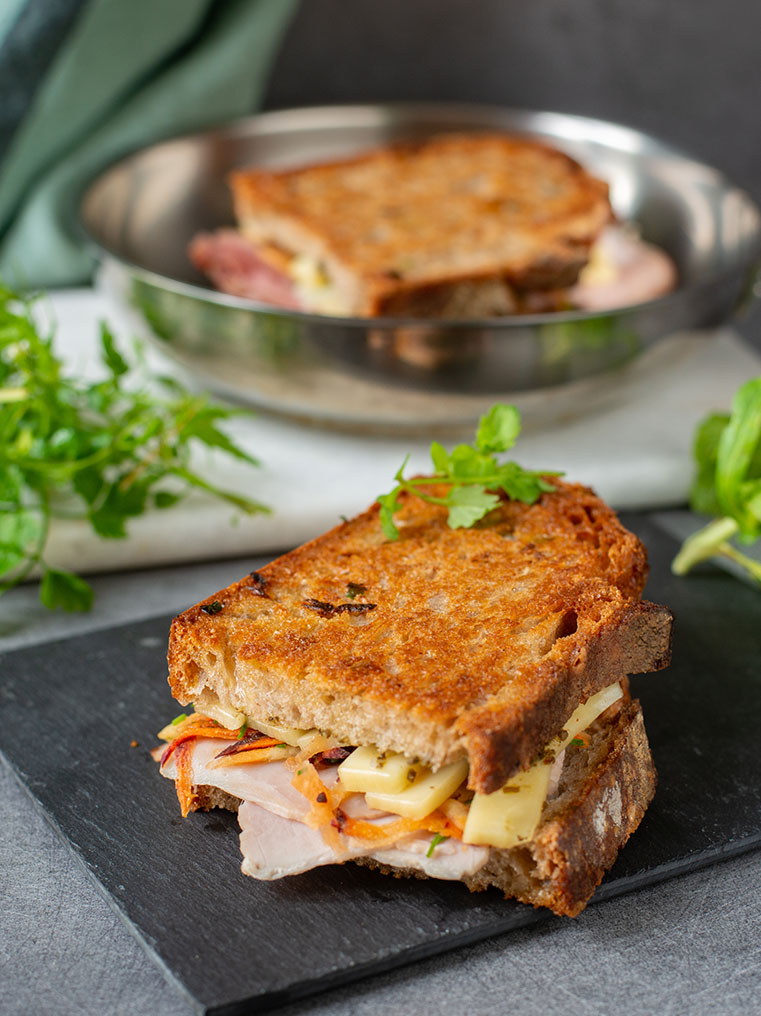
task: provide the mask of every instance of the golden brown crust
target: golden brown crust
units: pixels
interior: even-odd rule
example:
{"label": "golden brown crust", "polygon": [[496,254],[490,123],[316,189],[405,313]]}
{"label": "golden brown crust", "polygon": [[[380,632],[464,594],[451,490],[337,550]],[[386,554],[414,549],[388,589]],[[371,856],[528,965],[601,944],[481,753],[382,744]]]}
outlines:
{"label": "golden brown crust", "polygon": [[557,914],[572,917],[581,912],[631,834],[635,831],[655,793],[657,776],[650,751],[639,702],[630,700],[613,718],[596,726],[587,757],[566,764],[560,797],[546,805],[542,822],[533,842],[523,847],[491,852],[487,865],[466,881],[471,889],[479,890],[497,886],[508,896],[532,905],[547,907]]}
{"label": "golden brown crust", "polygon": [[[225,702],[253,716],[274,716],[291,724],[331,730],[346,743],[374,743],[422,758],[435,766],[467,754],[471,768],[471,786],[485,793],[497,788],[517,767],[526,767],[582,700],[628,673],[655,669],[668,663],[671,616],[666,609],[638,601],[646,576],[645,549],[599,498],[586,488],[557,481],[557,490],[532,506],[505,500],[482,523],[469,530],[450,530],[445,510],[405,495],[397,519],[401,539],[388,542],[380,526],[377,505],[206,600],[221,604],[219,613],[205,613],[203,604],[190,608],[173,622],[169,651],[169,680],[175,697],[187,704],[208,686]],[[340,608],[337,613],[308,601]]]}
{"label": "golden brown crust", "polygon": [[241,803],[240,799],[214,786],[208,785],[192,786],[192,801],[190,807],[191,811],[201,810],[206,811],[219,808],[237,812]]}
{"label": "golden brown crust", "polygon": [[534,851],[541,860],[543,869],[552,873],[551,882],[544,887],[541,897],[534,902],[550,908],[556,913],[575,917],[584,907],[630,836],[637,828],[655,793],[657,776],[650,751],[639,702],[633,701],[625,709],[609,739],[605,758],[593,771],[582,792],[552,823],[544,826],[536,840]]}
{"label": "golden brown crust", "polygon": [[322,257],[337,276],[347,271],[357,285],[348,314],[406,314],[424,291],[426,305],[437,299],[434,291],[461,282],[500,278],[519,290],[556,289],[572,285],[586,261],[590,245],[611,216],[607,184],[589,175],[569,156],[534,140],[494,133],[438,135],[415,144],[392,145],[343,160],[276,172],[251,170],[234,173],[231,179],[237,215],[244,233],[254,242],[271,242]]}

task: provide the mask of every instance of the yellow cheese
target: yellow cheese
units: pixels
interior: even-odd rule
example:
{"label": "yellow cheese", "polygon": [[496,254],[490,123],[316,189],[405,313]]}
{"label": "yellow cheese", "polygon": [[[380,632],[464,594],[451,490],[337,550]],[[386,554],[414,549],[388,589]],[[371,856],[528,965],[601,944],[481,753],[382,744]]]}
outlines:
{"label": "yellow cheese", "polygon": [[513,847],[532,840],[540,820],[548,789],[552,759],[568,745],[575,735],[586,728],[606,709],[622,695],[622,688],[617,682],[592,696],[571,715],[560,734],[549,743],[543,760],[538,761],[528,770],[515,775],[499,790],[491,794],[476,794],[470,806],[463,834],[463,842],[506,848]]}
{"label": "yellow cheese", "polygon": [[583,267],[579,275],[579,283],[586,286],[606,285],[616,281],[620,274],[620,270],[599,241],[591,247],[587,264]]}
{"label": "yellow cheese", "polygon": [[314,738],[319,732],[315,729],[305,730],[298,728],[290,728],[248,717],[243,713],[212,699],[211,695],[207,693],[203,701],[194,705],[194,710],[213,719],[227,728],[237,730],[245,723],[250,727],[291,746],[302,747]]}
{"label": "yellow cheese", "polygon": [[444,767],[435,773],[422,766],[414,781],[399,793],[366,793],[366,802],[370,807],[397,814],[410,819],[422,819],[433,811],[454,793],[467,776],[468,766],[466,760],[460,760]]}
{"label": "yellow cheese", "polygon": [[503,788],[491,794],[476,794],[470,806],[463,834],[463,842],[509,848],[531,839],[538,823],[546,796],[550,777],[551,765],[540,763],[510,779]]}
{"label": "yellow cheese", "polygon": [[275,738],[284,743],[295,746],[301,747],[310,740],[318,733],[315,729],[307,730],[282,726],[249,717],[247,721],[249,726],[254,728],[262,733]]}
{"label": "yellow cheese", "polygon": [[409,775],[411,772],[413,779],[417,777],[420,767],[415,767],[401,754],[393,752],[380,752],[375,746],[363,746],[355,750],[338,768],[338,772],[342,788],[354,792],[374,792],[395,794],[409,786],[411,782]]}
{"label": "yellow cheese", "polygon": [[230,707],[224,706],[218,702],[205,702],[203,705],[199,704],[194,704],[194,710],[199,713],[207,716],[227,728],[237,730],[246,722],[246,718],[245,714]]}
{"label": "yellow cheese", "polygon": [[327,287],[330,281],[324,269],[319,261],[306,255],[295,255],[289,265],[289,273],[296,283],[307,289],[318,289]]}
{"label": "yellow cheese", "polygon": [[346,312],[344,302],[320,261],[305,255],[297,255],[291,260],[288,270],[296,285],[296,289],[306,307],[311,310],[328,315],[343,316]]}
{"label": "yellow cheese", "polygon": [[557,746],[553,746],[552,750],[557,751],[562,750],[576,735],[592,724],[597,717],[622,696],[623,692],[619,682],[605,688],[591,697],[576,709],[564,726],[565,736],[556,738]]}

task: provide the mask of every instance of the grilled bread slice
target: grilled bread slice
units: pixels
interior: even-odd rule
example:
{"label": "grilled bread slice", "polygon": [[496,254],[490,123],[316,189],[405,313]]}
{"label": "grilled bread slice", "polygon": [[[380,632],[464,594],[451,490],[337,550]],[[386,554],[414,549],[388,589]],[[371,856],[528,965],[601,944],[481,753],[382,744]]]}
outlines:
{"label": "grilled bread slice", "polygon": [[435,769],[462,757],[469,761],[469,787],[484,794],[496,790],[519,769],[528,767],[580,703],[625,675],[657,669],[669,661],[671,616],[667,609],[639,600],[647,572],[644,548],[597,496],[581,486],[554,481],[556,489],[532,505],[505,500],[472,530],[449,530],[444,509],[404,495],[397,519],[401,539],[389,542],[382,532],[377,505],[184,612],[173,622],[169,651],[169,679],[173,694],[182,703],[216,701],[261,721],[330,732],[344,744],[371,744],[421,760]]}
{"label": "grilled bread slice", "polygon": [[589,248],[611,216],[607,184],[592,176],[567,155],[533,140],[494,133],[454,133],[434,136],[417,143],[391,145],[344,160],[281,171],[247,170],[231,174],[235,211],[243,234],[278,270],[311,266],[315,310],[365,316],[488,316],[515,312],[521,293],[564,289],[574,283],[588,258]]}

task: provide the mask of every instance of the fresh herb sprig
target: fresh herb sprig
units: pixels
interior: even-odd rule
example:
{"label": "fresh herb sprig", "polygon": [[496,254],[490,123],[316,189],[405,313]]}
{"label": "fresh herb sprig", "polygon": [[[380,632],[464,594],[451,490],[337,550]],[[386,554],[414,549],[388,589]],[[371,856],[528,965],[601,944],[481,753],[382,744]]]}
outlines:
{"label": "fresh herb sprig", "polygon": [[[399,531],[394,521],[394,515],[401,507],[400,494],[405,491],[431,504],[448,507],[448,525],[452,528],[469,528],[499,504],[500,498],[496,492],[501,490],[512,499],[532,504],[545,492],[552,492],[556,488],[545,478],[562,474],[545,471],[530,471],[511,461],[499,461],[497,456],[513,447],[521,428],[520,414],[514,406],[497,404],[481,418],[474,445],[459,444],[450,453],[436,440],[431,445],[430,452],[434,470],[433,476],[404,478],[409,455],[395,475],[396,485],[389,493],[379,496],[380,519],[385,535],[392,540],[398,539]],[[450,485],[445,495],[439,496],[426,492],[433,482]]]}
{"label": "fresh herb sprig", "polygon": [[699,562],[718,555],[731,559],[743,568],[752,578],[761,584],[761,564],[741,552],[730,541],[735,538],[739,543],[747,545],[761,539],[761,377],[746,382],[735,395],[730,413],[713,413],[697,427],[693,451],[697,464],[697,474],[691,491],[690,502],[693,511],[719,516],[685,540],[672,565],[674,574],[683,575]]}
{"label": "fresh herb sprig", "polygon": [[109,539],[126,537],[128,521],[151,508],[166,509],[176,504],[194,488],[203,490],[248,513],[269,511],[264,505],[210,484],[190,466],[193,443],[215,448],[254,467],[258,461],[239,447],[217,425],[239,412],[212,404],[205,395],[190,394],[172,377],[149,378],[143,365],[131,366],[118,349],[112,332],[102,324],[99,345],[105,376],[94,383],[67,376],[53,346],[54,332],[39,327],[34,310],[37,297],[25,297],[0,285],[0,594],[28,577],[36,567],[41,572],[40,597],[45,606],[87,611],[92,605],[93,589],[80,576],[48,566],[44,556],[52,518],[80,518],[87,521],[98,536]]}

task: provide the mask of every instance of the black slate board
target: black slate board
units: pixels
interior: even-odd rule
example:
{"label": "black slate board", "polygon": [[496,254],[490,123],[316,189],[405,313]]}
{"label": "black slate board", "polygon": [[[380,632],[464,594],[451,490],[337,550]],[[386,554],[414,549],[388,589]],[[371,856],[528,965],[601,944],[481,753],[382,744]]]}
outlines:
{"label": "black slate board", "polygon": [[[139,939],[187,993],[197,1011],[229,1014],[263,1011],[305,995],[546,918],[546,914],[501,899],[497,892],[470,894],[463,886],[433,881],[393,880],[351,865],[323,869],[276,883],[259,883],[240,875],[236,818],[226,813],[197,814],[181,821],[172,783],[160,777],[146,750],[155,744],[155,731],[176,711],[165,684],[164,656],[168,619],[161,618],[0,656],[0,748],[27,789],[102,886]],[[647,596],[670,605],[677,616],[673,666],[664,673],[635,679],[634,691],[641,698],[660,780],[655,802],[594,899],[598,901],[761,845],[761,676],[761,597],[754,590],[712,568],[685,580],[671,578],[667,567],[676,545],[649,520],[642,516],[625,519],[649,545],[652,569]]]}

